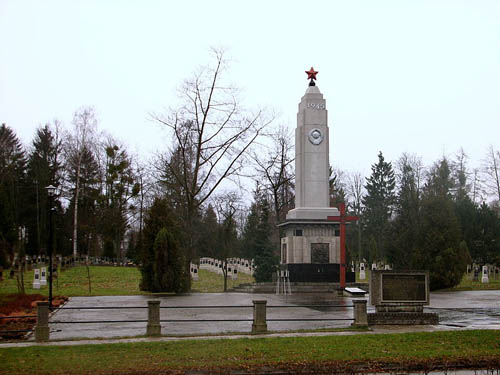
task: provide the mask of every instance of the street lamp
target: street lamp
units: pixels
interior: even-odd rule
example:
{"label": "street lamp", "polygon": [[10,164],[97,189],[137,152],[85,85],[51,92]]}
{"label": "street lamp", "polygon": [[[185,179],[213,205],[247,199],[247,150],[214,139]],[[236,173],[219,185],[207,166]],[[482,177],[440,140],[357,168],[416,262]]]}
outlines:
{"label": "street lamp", "polygon": [[53,249],[53,213],[54,209],[53,205],[54,201],[54,196],[56,188],[52,184],[46,187],[49,199],[49,241],[48,245],[49,265],[49,310],[52,306],[52,297],[53,267],[52,259]]}

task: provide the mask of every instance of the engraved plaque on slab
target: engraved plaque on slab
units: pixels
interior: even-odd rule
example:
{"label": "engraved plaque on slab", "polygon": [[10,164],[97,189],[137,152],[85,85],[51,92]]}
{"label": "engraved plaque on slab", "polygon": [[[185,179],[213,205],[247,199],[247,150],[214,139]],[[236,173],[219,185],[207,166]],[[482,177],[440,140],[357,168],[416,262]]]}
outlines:
{"label": "engraved plaque on slab", "polygon": [[375,306],[384,305],[429,305],[429,275],[428,271],[414,271],[372,270],[370,280],[370,303]]}
{"label": "engraved plaque on slab", "polygon": [[426,296],[426,278],[424,274],[399,274],[396,273],[392,274],[382,274],[382,302],[420,302],[425,303],[427,299]]}

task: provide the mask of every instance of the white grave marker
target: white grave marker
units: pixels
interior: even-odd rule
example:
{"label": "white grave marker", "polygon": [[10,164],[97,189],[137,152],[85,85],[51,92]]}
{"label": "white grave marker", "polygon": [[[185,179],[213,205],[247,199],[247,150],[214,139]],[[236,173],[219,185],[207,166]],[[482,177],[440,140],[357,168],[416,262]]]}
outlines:
{"label": "white grave marker", "polygon": [[483,266],[482,269],[482,275],[481,282],[484,283],[489,283],[488,268],[487,266]]}
{"label": "white grave marker", "polygon": [[36,289],[40,289],[40,269],[34,269],[34,275],[33,288]]}
{"label": "white grave marker", "polygon": [[46,267],[42,267],[41,270],[41,272],[40,285],[43,286],[47,285],[47,278],[46,271]]}
{"label": "white grave marker", "polygon": [[364,280],[366,279],[365,266],[365,265],[362,261],[360,264],[360,272],[359,276],[360,280]]}

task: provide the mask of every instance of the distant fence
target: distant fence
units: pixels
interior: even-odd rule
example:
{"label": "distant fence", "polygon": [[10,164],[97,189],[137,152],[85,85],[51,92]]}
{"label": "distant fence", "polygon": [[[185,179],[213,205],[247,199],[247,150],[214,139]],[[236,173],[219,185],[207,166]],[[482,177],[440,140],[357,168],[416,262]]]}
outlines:
{"label": "distant fence", "polygon": [[[267,300],[254,300],[252,305],[230,305],[208,306],[160,306],[160,300],[149,300],[147,306],[118,306],[72,307],[49,308],[48,302],[37,302],[37,315],[30,315],[14,317],[4,317],[4,319],[13,318],[37,318],[37,323],[34,330],[9,331],[20,333],[34,331],[36,342],[45,342],[50,340],[50,333],[49,324],[89,324],[112,323],[146,323],[146,336],[161,336],[161,323],[183,323],[226,322],[252,322],[251,334],[267,333],[267,322],[322,321],[352,321],[354,326],[367,326],[366,300],[354,300],[352,305],[345,305],[319,304],[311,305],[267,306]],[[112,320],[79,320],[75,321],[57,320],[49,322],[49,310],[121,310],[123,309],[147,309],[148,319]],[[243,309],[253,309],[253,319],[244,318],[226,319],[160,319],[160,309],[166,309]],[[267,309],[284,309],[297,307],[320,308],[353,308],[353,318],[333,318],[329,317],[313,318],[267,318]],[[0,330],[0,334],[10,332]]]}

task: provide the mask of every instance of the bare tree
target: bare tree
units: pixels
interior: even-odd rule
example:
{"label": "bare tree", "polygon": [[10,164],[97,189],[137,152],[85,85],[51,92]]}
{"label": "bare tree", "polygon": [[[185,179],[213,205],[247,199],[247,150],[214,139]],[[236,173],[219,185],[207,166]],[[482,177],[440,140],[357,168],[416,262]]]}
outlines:
{"label": "bare tree", "polygon": [[215,198],[215,205],[219,219],[219,243],[218,256],[223,262],[224,293],[227,291],[228,267],[228,262],[230,258],[234,256],[237,243],[237,224],[236,217],[238,212],[241,211],[239,195],[235,192],[229,192]]}
{"label": "bare tree", "polygon": [[479,168],[474,168],[472,174],[472,181],[471,185],[472,185],[471,189],[472,201],[475,203],[479,203],[479,204],[484,200],[485,194],[481,172]]}
{"label": "bare tree", "polygon": [[97,122],[94,109],[91,107],[82,107],[75,112],[72,123],[73,125],[73,131],[67,135],[65,147],[66,155],[66,159],[73,162],[76,170],[75,176],[73,196],[74,201],[73,224],[73,256],[77,258],[78,252],[77,242],[78,234],[78,203],[80,192],[80,183],[82,159],[86,150],[92,149],[93,138],[95,134],[97,126]]}
{"label": "bare tree", "polygon": [[292,203],[294,198],[292,186],[294,175],[293,165],[294,159],[292,155],[294,147],[293,142],[293,135],[286,126],[282,125],[276,131],[272,132],[268,135],[271,144],[267,147],[263,145],[261,150],[254,152],[252,157],[256,166],[257,174],[256,178],[260,181],[262,186],[269,191],[272,197],[275,217],[277,224],[284,219],[284,215]]}
{"label": "bare tree", "polygon": [[467,168],[468,156],[461,147],[455,155],[455,160],[453,160],[451,164],[452,172],[455,182],[455,196],[459,199],[463,198],[468,195],[471,190],[471,184],[468,180],[470,173]]}
{"label": "bare tree", "polygon": [[500,201],[500,151],[494,149],[491,144],[488,149],[486,157],[483,161],[483,170],[486,177],[485,180],[485,186],[489,195],[495,196],[495,200]]}
{"label": "bare tree", "polygon": [[[347,198],[349,207],[356,216],[361,217],[363,205],[362,204],[362,200],[364,192],[364,183],[365,179],[363,175],[359,172],[350,172],[347,177],[346,188]],[[357,238],[358,256],[358,260],[361,261],[362,260],[361,231],[361,225],[360,220],[355,222]]]}
{"label": "bare tree", "polygon": [[236,89],[225,84],[224,76],[226,65],[223,52],[214,50],[215,62],[213,66],[201,67],[193,77],[185,82],[180,91],[182,103],[179,108],[170,110],[166,115],[152,114],[153,118],[169,130],[173,140],[173,145],[166,153],[160,157],[161,173],[168,176],[175,185],[185,206],[185,223],[189,238],[187,260],[190,261],[194,254],[193,243],[193,221],[200,206],[206,202],[225,180],[239,175],[247,164],[246,160],[251,148],[271,120],[264,110],[250,112],[243,109],[238,99]]}

